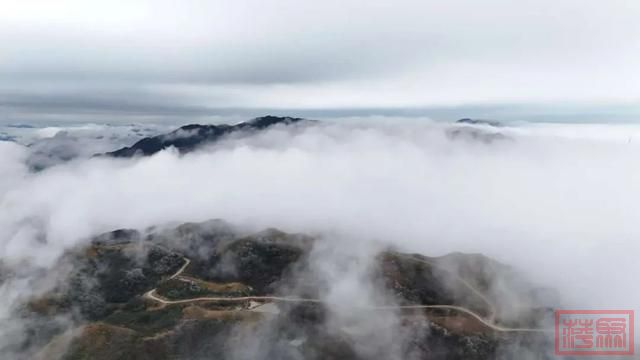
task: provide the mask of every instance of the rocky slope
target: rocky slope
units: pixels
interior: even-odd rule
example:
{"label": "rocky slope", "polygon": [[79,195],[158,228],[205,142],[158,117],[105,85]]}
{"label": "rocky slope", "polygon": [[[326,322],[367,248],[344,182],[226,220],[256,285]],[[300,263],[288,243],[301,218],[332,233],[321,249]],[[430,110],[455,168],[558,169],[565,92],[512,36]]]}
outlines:
{"label": "rocky slope", "polygon": [[[55,290],[26,304],[22,317],[33,320],[33,336],[25,348],[39,348],[33,357],[51,359],[240,359],[244,358],[279,359],[384,359],[392,358],[439,359],[483,359],[508,358],[523,349],[539,352],[539,358],[544,358],[546,349],[552,349],[544,332],[507,331],[502,328],[544,328],[545,308],[541,302],[528,302],[526,307],[518,310],[519,317],[500,312],[501,303],[492,289],[493,282],[501,278],[501,291],[513,291],[513,299],[530,299],[535,289],[524,284],[511,269],[481,255],[456,254],[434,258],[388,250],[381,252],[374,258],[363,282],[373,283],[389,298],[369,306],[336,304],[349,307],[346,324],[336,317],[336,305],[323,300],[331,284],[323,283],[313,264],[314,248],[318,240],[304,234],[293,234],[271,229],[248,235],[221,221],[203,223],[189,223],[169,228],[152,228],[145,231],[119,230],[94,238],[89,246],[77,249],[65,256],[64,263],[73,265],[73,269]],[[369,340],[386,331],[396,336],[388,345]],[[72,325],[56,323],[55,319],[63,315],[71,318]]]}

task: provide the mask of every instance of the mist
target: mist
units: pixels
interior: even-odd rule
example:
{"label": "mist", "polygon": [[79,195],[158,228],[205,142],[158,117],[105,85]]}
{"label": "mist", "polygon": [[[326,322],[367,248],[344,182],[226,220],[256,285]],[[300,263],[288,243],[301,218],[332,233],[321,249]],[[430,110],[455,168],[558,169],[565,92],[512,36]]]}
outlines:
{"label": "mist", "polygon": [[[640,125],[527,125],[499,127],[504,138],[488,143],[471,138],[451,138],[452,125],[425,120],[389,119],[323,122],[300,129],[274,128],[250,137],[231,138],[193,153],[181,155],[173,148],[148,157],[130,159],[80,158],[36,172],[29,172],[25,163],[30,149],[15,143],[0,143],[0,258],[5,266],[50,270],[66,250],[88,242],[89,237],[119,228],[141,228],[168,223],[222,219],[249,231],[272,227],[291,232],[330,234],[315,254],[322,258],[323,251],[361,259],[386,246],[432,256],[458,251],[484,254],[513,267],[540,285],[556,290],[567,307],[578,308],[634,309],[640,302],[640,291],[633,286],[640,231],[636,218],[640,210],[640,165],[638,161]],[[317,264],[316,271],[326,279],[340,279],[325,296],[328,303],[339,304],[370,284],[358,286],[366,262],[343,273],[335,273],[336,260]],[[6,296],[0,301],[5,316],[15,306],[18,296]],[[3,283],[2,292],[28,294],[34,290]],[[368,289],[371,300],[380,299],[373,288]],[[335,314],[345,314],[350,311],[335,307]],[[345,321],[344,315],[334,321]]]}

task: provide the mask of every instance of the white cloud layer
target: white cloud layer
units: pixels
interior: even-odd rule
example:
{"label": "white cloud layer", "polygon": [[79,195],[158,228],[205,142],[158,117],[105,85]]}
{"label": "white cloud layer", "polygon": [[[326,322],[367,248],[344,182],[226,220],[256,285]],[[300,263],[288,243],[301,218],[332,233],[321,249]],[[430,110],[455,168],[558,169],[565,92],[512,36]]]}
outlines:
{"label": "white cloud layer", "polygon": [[151,225],[177,221],[197,221],[220,218],[256,229],[273,226],[290,231],[335,233],[355,241],[379,241],[434,256],[452,251],[480,252],[517,267],[539,281],[559,289],[568,302],[592,306],[633,307],[640,301],[640,293],[632,287],[640,232],[636,219],[640,206],[640,167],[637,161],[639,126],[540,125],[501,129],[510,139],[490,144],[446,137],[443,124],[406,121],[400,126],[384,122],[357,122],[318,126],[294,135],[280,128],[249,139],[229,141],[214,148],[184,156],[168,150],[149,158],[130,160],[93,159],[79,160],[27,175],[21,163],[27,151],[12,143],[2,143],[2,177],[0,201],[0,258],[7,262],[29,261],[46,266],[65,249],[94,234],[124,227],[143,228]]}

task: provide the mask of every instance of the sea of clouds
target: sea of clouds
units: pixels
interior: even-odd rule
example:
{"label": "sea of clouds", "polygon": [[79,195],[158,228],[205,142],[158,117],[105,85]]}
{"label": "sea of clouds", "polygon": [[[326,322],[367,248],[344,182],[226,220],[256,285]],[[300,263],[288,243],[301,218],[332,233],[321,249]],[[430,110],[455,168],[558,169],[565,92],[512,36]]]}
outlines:
{"label": "sea of clouds", "polygon": [[[635,309],[640,303],[640,290],[634,284],[640,245],[640,125],[520,124],[495,128],[481,125],[463,131],[500,132],[505,137],[487,142],[476,136],[451,136],[451,130],[463,127],[420,119],[370,118],[323,122],[294,130],[279,126],[249,137],[235,137],[183,156],[171,148],[150,157],[129,159],[91,158],[93,154],[129,145],[141,136],[138,126],[113,127],[90,125],[81,130],[18,129],[24,141],[0,141],[0,259],[7,268],[49,269],[65,251],[94,235],[120,228],[141,228],[171,222],[201,221],[217,218],[251,229],[275,227],[292,232],[336,234],[341,239],[333,244],[352,250],[382,244],[435,257],[454,251],[481,253],[512,266],[537,283],[556,290],[567,308]],[[73,137],[73,156],[35,170],[29,160],[44,147],[37,146],[62,135]],[[6,319],[22,296],[35,290],[7,281],[0,286],[0,315]],[[164,127],[145,126],[144,136],[162,132]]]}

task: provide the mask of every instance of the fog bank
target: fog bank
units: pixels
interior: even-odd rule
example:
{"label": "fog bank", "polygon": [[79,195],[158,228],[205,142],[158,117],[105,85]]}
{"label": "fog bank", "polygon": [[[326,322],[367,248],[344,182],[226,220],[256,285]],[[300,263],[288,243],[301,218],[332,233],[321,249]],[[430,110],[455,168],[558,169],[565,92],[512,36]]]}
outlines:
{"label": "fog bank", "polygon": [[403,250],[438,256],[452,251],[479,252],[514,266],[542,284],[558,289],[568,305],[583,307],[632,308],[640,302],[640,291],[628,285],[633,281],[640,229],[635,218],[640,211],[640,164],[637,160],[640,142],[633,139],[640,131],[640,126],[528,125],[498,128],[507,138],[487,143],[468,137],[451,138],[449,125],[427,122],[358,122],[327,123],[294,133],[280,127],[250,138],[233,139],[182,157],[170,149],[152,157],[129,160],[80,159],[36,173],[27,173],[23,162],[29,150],[16,144],[2,143],[0,166],[0,256],[6,264],[28,264],[47,268],[63,251],[95,234],[119,228],[139,228],[167,222],[196,221],[218,218],[252,229],[275,227],[288,231],[340,234],[342,238],[393,245]]}

